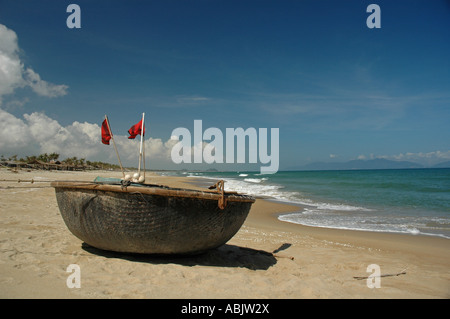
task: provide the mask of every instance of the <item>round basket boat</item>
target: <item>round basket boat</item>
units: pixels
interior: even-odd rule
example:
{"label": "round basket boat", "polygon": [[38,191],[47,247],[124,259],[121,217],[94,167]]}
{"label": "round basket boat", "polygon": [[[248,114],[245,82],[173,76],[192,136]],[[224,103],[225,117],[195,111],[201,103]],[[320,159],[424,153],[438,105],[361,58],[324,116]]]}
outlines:
{"label": "round basket boat", "polygon": [[224,192],[222,183],[222,191],[202,191],[172,188],[158,185],[130,186],[83,182],[60,182],[51,183],[55,189],[58,205],[65,224],[74,235],[91,246],[101,249],[119,252],[151,254],[195,254],[223,245],[235,235],[244,222],[255,199],[250,196]]}

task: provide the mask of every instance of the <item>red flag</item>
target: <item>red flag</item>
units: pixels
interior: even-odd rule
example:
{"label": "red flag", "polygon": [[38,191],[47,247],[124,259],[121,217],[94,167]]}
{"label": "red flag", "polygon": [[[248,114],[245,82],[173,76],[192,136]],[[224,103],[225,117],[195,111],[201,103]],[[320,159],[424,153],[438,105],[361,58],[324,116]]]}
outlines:
{"label": "red flag", "polygon": [[[140,122],[132,126],[128,131],[128,133],[131,135],[127,138],[131,139],[134,139],[137,135],[141,134],[142,124],[142,119]],[[143,132],[144,131],[142,135],[145,135],[145,125],[144,128]]]}
{"label": "red flag", "polygon": [[109,142],[111,138],[111,133],[108,126],[107,120],[105,119],[102,124],[101,128],[102,142],[104,144],[109,145]]}

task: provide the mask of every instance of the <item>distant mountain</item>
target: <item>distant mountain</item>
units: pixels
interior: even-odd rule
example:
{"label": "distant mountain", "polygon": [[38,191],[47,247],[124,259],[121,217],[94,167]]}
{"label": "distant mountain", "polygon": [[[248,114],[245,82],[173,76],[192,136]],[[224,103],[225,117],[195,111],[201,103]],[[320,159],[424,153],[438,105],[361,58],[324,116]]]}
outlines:
{"label": "distant mountain", "polygon": [[446,161],[446,162],[439,163],[431,167],[436,168],[450,168],[450,161]]}
{"label": "distant mountain", "polygon": [[423,168],[423,166],[417,163],[405,161],[395,161],[384,159],[374,159],[370,160],[353,160],[346,162],[335,162],[331,163],[319,162],[311,163],[294,169],[298,170],[345,170],[368,169],[395,169],[418,168]]}

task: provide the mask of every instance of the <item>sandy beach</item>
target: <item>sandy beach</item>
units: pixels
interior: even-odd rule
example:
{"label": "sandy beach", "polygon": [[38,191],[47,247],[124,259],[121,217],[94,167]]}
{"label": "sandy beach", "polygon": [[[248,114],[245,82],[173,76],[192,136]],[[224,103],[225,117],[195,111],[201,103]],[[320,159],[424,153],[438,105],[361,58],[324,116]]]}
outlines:
{"label": "sandy beach", "polygon": [[[100,171],[83,172],[51,171],[20,171],[16,173],[1,168],[0,178],[0,298],[207,298],[378,298],[450,298],[450,239],[426,236],[335,230],[302,226],[279,221],[276,214],[298,210],[302,208],[257,198],[243,227],[226,245],[201,255],[188,257],[159,257],[144,255],[131,255],[102,251],[88,246],[69,232],[62,219],[56,201],[54,190],[44,181],[57,180],[92,180],[97,176],[120,177],[120,173]],[[195,187],[188,178],[168,177],[147,173],[147,182],[180,187]],[[353,278],[372,275],[366,269],[373,264],[378,265],[381,273],[379,288],[369,288],[367,280]],[[69,288],[66,281],[71,273],[66,270],[72,263],[80,267],[81,288]],[[36,183],[18,183],[19,180],[35,179]]]}

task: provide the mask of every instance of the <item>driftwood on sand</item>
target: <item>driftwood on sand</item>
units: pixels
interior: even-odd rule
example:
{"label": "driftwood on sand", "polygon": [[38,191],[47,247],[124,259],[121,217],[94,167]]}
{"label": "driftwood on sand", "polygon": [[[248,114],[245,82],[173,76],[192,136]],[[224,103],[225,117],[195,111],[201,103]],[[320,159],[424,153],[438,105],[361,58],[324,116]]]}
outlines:
{"label": "driftwood on sand", "polygon": [[371,275],[367,276],[354,276],[353,278],[357,280],[362,280],[370,278],[381,277],[390,277],[402,275],[406,274],[406,269],[405,269],[400,272],[391,274]]}

